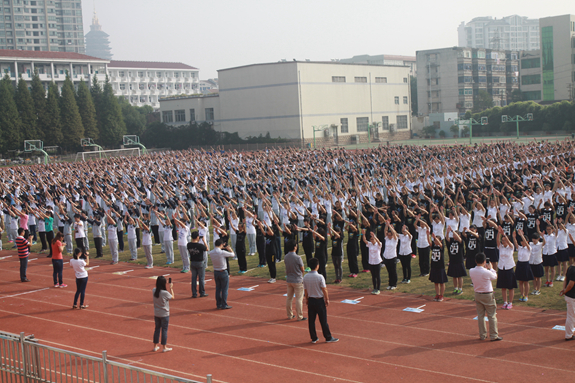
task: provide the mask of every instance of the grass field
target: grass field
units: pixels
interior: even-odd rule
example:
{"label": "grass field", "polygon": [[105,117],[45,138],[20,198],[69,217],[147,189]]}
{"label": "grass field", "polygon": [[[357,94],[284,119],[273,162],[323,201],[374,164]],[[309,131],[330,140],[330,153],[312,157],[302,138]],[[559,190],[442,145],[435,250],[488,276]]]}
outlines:
{"label": "grass field", "polygon": [[[515,289],[514,305],[518,306],[522,305],[544,309],[565,310],[565,303],[563,297],[558,296],[563,282],[554,282],[554,287],[550,288],[543,287],[539,296],[529,296],[529,301],[525,303],[517,301],[520,297],[519,289]],[[418,259],[414,258],[412,262],[412,278],[410,284],[398,283],[397,290],[386,292],[391,294],[402,293],[429,296],[435,296],[434,284],[425,277],[418,277],[419,273]],[[349,270],[346,258],[344,259],[343,268],[344,277],[341,285],[357,289],[359,295],[364,295],[372,290],[371,273],[360,273],[357,278],[348,278]],[[176,245],[174,257],[175,263],[169,266],[165,266],[166,261],[165,254],[160,254],[161,246],[152,246],[155,267],[172,267],[176,273],[182,269],[182,261]],[[257,255],[247,257],[248,271],[245,275],[262,278],[262,283],[266,283],[269,278],[269,272],[267,268],[257,268],[258,259]],[[470,285],[470,277],[464,278],[463,294],[458,296],[452,294],[453,286],[451,279],[446,285],[445,298],[473,300],[474,296],[473,289]],[[335,279],[334,269],[331,260],[331,248],[328,249],[327,283],[332,284]],[[241,278],[237,261],[230,260],[231,276]],[[285,280],[285,263],[276,263],[277,269],[277,279]],[[31,258],[44,257],[48,254],[37,254],[41,248],[40,241],[32,247]],[[124,252],[120,253],[120,262],[127,262],[130,257],[126,238]],[[388,280],[385,267],[381,270],[382,286],[382,291],[386,291]],[[142,247],[138,251],[138,259],[135,263],[145,266],[146,260]],[[95,257],[96,253],[90,231],[90,257]],[[8,243],[4,234],[3,239],[3,249],[8,250],[13,247],[13,243]],[[103,248],[104,259],[112,260],[108,246]],[[71,271],[64,268],[64,278],[70,285]],[[500,289],[495,289],[495,294],[498,304],[502,303]],[[403,280],[401,265],[397,264],[398,281]],[[299,254],[303,257],[305,265],[305,257],[300,245]],[[213,271],[210,261],[207,271]],[[359,256],[358,261],[361,270],[361,261]]]}

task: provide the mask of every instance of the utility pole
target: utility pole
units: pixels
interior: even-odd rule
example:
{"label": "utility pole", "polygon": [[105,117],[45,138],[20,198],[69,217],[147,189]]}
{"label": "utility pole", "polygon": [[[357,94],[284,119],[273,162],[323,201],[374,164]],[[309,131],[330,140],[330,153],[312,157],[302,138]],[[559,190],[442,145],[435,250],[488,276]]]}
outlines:
{"label": "utility pole", "polygon": [[566,85],[568,89],[568,93],[569,101],[574,101],[575,99],[575,88],[573,83],[569,83]]}

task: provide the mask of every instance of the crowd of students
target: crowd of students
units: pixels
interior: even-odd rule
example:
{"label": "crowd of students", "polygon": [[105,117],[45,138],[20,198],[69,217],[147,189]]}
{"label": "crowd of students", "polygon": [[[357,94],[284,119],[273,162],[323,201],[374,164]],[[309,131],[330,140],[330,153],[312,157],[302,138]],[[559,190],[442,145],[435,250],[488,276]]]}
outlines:
{"label": "crowd of students", "polygon": [[[575,261],[575,187],[573,183],[575,166],[574,141],[565,140],[554,142],[532,142],[528,144],[500,143],[488,145],[443,147],[395,146],[353,151],[343,149],[306,151],[292,149],[270,150],[249,153],[190,150],[102,160],[86,163],[64,163],[1,169],[2,220],[10,242],[17,240],[19,228],[24,229],[23,237],[43,243],[41,251],[53,256],[54,233],[59,233],[58,242],[71,254],[76,247],[83,253],[89,248],[88,233],[91,229],[97,258],[103,257],[103,246],[109,246],[114,265],[124,248],[125,231],[131,260],[138,258],[137,248],[143,247],[148,269],[154,267],[153,244],[159,245],[168,265],[174,263],[174,241],[183,263],[182,273],[190,272],[191,264],[187,246],[195,229],[206,245],[221,238],[233,248],[241,274],[247,271],[246,256],[258,254],[260,267],[269,267],[270,284],[276,281],[276,264],[285,252],[282,245],[290,240],[300,242],[307,261],[313,257],[320,260],[318,272],[325,277],[327,264],[335,270],[335,283],[340,283],[344,277],[355,278],[361,272],[371,272],[374,295],[381,289],[380,270],[385,267],[390,291],[400,283],[411,283],[411,259],[418,257],[420,277],[427,277],[436,287],[435,301],[442,301],[449,276],[453,283],[453,294],[462,294],[467,270],[475,266],[475,255],[482,250],[498,272],[497,287],[502,289],[505,309],[512,309],[518,281],[521,302],[540,294],[542,286],[552,288],[555,282],[564,280],[567,266]],[[401,264],[402,280],[398,277],[397,264]],[[55,276],[55,286],[63,283]]]}

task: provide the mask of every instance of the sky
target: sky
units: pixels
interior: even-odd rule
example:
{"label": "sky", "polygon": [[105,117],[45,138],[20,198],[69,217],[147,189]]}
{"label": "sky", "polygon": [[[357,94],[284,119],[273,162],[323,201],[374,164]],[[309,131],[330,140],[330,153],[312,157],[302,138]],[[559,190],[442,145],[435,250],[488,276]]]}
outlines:
{"label": "sky", "polygon": [[82,0],[85,33],[89,31],[95,6],[102,30],[109,34],[114,59],[122,60],[181,62],[200,69],[200,79],[217,78],[217,70],[256,63],[293,59],[319,61],[348,58],[362,54],[376,55],[382,54],[415,56],[417,50],[457,46],[457,28],[462,21],[468,22],[475,17],[484,16],[501,17],[515,14],[535,18],[575,13],[575,0],[483,0],[475,2],[447,0],[438,1],[424,0],[280,0]]}

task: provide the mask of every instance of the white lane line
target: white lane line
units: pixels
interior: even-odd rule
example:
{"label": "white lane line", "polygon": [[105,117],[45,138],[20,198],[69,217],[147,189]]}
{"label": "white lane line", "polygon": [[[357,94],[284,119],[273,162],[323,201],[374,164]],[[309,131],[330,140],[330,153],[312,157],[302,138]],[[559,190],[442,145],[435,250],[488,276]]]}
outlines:
{"label": "white lane line", "polygon": [[0,299],[8,298],[13,297],[19,296],[32,293],[41,291],[49,289],[50,288],[44,288],[42,289],[31,291],[26,292],[12,295],[6,296],[4,296],[0,297]]}

